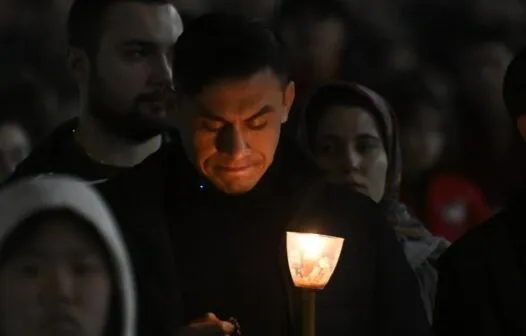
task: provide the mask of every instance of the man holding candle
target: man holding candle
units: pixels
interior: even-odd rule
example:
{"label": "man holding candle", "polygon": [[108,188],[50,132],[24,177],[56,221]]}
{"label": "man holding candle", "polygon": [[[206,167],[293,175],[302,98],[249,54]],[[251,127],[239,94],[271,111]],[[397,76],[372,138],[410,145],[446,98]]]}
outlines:
{"label": "man holding candle", "polygon": [[122,223],[149,243],[153,251],[162,243],[149,238],[148,231],[164,232],[173,245],[177,278],[184,301],[185,319],[188,323],[212,311],[221,321],[233,317],[246,335],[296,335],[298,331],[298,290],[293,287],[285,252],[285,231],[309,231],[346,238],[337,269],[327,287],[317,297],[317,330],[320,335],[427,335],[429,328],[420,298],[417,282],[392,231],[375,204],[365,197],[341,187],[328,185],[321,181],[314,166],[290,140],[280,136],[281,127],[287,120],[294,98],[294,83],[289,80],[283,47],[278,39],[264,26],[235,15],[211,14],[198,19],[190,25],[177,42],[174,52],[174,78],[178,104],[174,119],[181,136],[181,142],[157,153],[126,175],[100,186]]}

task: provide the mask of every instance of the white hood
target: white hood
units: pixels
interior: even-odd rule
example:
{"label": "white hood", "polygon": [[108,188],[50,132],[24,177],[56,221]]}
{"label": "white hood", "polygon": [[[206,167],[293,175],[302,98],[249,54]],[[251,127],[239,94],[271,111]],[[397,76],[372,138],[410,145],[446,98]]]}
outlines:
{"label": "white hood", "polygon": [[23,221],[33,214],[41,211],[61,208],[70,210],[85,219],[88,223],[92,224],[108,247],[117,273],[118,278],[116,282],[119,286],[122,311],[122,336],[135,336],[136,300],[136,295],[131,264],[123,239],[107,206],[94,189],[81,180],[55,175],[28,179],[9,185],[0,191],[0,249],[4,243],[7,236]]}

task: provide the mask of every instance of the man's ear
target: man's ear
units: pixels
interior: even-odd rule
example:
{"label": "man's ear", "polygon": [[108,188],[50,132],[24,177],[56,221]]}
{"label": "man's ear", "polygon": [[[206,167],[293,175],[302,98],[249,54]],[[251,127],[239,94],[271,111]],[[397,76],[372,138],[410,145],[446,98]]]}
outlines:
{"label": "man's ear", "polygon": [[90,60],[85,50],[75,47],[70,47],[68,51],[68,66],[77,83],[80,85],[83,85],[89,81],[90,71],[92,65]]}
{"label": "man's ear", "polygon": [[285,108],[284,113],[283,113],[281,122],[286,123],[288,119],[291,110],[295,99],[295,83],[292,81],[290,81],[285,88],[283,98],[283,103]]}
{"label": "man's ear", "polygon": [[518,117],[517,122],[517,127],[524,141],[526,141],[526,115],[522,115]]}

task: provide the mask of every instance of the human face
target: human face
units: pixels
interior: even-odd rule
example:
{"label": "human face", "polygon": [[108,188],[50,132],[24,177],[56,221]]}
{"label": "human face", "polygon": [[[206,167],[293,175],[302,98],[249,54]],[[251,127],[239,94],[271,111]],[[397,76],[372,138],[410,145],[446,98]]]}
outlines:
{"label": "human face", "polygon": [[29,241],[23,242],[23,246],[15,252],[13,257],[7,260],[0,270],[0,334],[7,336],[54,336],[65,335],[103,336],[109,312],[111,286],[109,270],[100,246],[90,239],[71,222],[63,219],[50,219],[42,223]]}
{"label": "human face", "polygon": [[247,78],[223,80],[205,87],[199,95],[182,98],[181,114],[178,120],[179,129],[187,155],[197,168],[199,172],[218,188],[228,194],[244,193],[252,189],[258,182],[272,163],[280,135],[281,124],[286,122],[294,97],[294,85],[290,82],[284,90],[282,83],[271,70],[263,70]]}
{"label": "human face", "polygon": [[387,155],[375,121],[370,113],[361,107],[334,106],[329,108],[324,113],[318,125],[318,131],[315,138],[315,155],[318,165],[327,173],[330,180],[335,183],[345,183],[377,202],[381,200],[384,194],[388,164]]}
{"label": "human face", "polygon": [[131,1],[114,4],[108,9],[103,21],[104,31],[101,38],[98,53],[89,77],[89,111],[95,117],[110,131],[118,136],[132,141],[143,142],[161,133],[165,124],[166,113],[165,108],[166,97],[172,84],[172,54],[173,46],[182,31],[182,24],[176,9],[171,5],[147,4]]}

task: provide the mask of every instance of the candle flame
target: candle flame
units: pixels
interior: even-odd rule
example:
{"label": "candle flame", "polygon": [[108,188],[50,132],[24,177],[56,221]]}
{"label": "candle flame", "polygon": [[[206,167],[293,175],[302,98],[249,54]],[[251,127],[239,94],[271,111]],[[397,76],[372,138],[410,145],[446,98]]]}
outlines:
{"label": "candle flame", "polygon": [[289,267],[294,283],[297,287],[316,289],[323,289],[330,279],[336,267],[343,245],[344,239],[342,238],[309,233],[305,233],[287,232],[287,251]]}
{"label": "candle flame", "polygon": [[313,260],[318,260],[321,256],[323,249],[323,242],[320,236],[316,234],[305,234],[298,237],[298,241],[300,245],[300,248],[303,253],[303,258]]}

